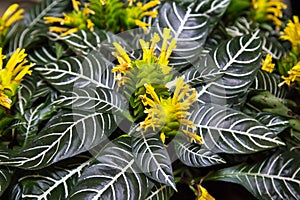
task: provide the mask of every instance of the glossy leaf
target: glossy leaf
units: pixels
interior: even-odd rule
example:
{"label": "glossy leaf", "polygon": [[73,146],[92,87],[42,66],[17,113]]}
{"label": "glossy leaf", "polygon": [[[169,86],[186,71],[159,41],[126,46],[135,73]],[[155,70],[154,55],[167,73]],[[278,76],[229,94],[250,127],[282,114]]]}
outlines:
{"label": "glossy leaf", "polygon": [[50,63],[43,66],[39,66],[34,69],[40,73],[40,74],[56,88],[61,91],[72,91],[73,89],[80,88],[91,87],[93,88],[102,86],[100,87],[108,88],[113,87],[114,83],[108,82],[107,84],[107,80],[113,79],[114,74],[110,72],[109,78],[102,79],[102,75],[107,73],[107,67],[112,64],[106,60],[103,55],[97,52],[93,52],[86,57],[81,56],[73,57],[69,57],[65,59],[60,60],[56,63]]}
{"label": "glossy leaf", "polygon": [[252,83],[259,67],[260,60],[261,54],[261,42],[258,30],[252,34],[234,38],[221,44],[213,51],[211,55],[215,63],[219,67],[217,68],[225,74],[220,78],[203,86],[197,87],[198,93],[198,101],[202,103],[209,103],[209,102],[222,105],[239,105],[243,103],[245,99],[245,95],[247,90]]}
{"label": "glossy leaf", "polygon": [[144,199],[148,192],[150,185],[146,176],[141,173],[135,164],[133,156],[131,152],[130,141],[129,137],[121,137],[109,143],[100,151],[92,165],[85,169],[79,179],[77,184],[70,193],[68,199],[72,200],[103,199],[112,199],[116,200],[121,199]]}
{"label": "glossy leaf", "polygon": [[285,153],[274,155],[267,159],[262,162],[252,165],[243,164],[241,165],[223,169],[218,171],[206,180],[215,180],[226,181],[241,184],[254,195],[257,199],[287,199],[291,200],[294,199],[296,200],[300,198],[300,159],[299,154],[291,152],[283,152]]}
{"label": "glossy leaf", "polygon": [[202,138],[205,147],[216,153],[228,153],[241,154],[252,153],[276,147],[284,144],[273,132],[255,119],[241,112],[218,105],[208,104],[200,104],[194,107],[189,119],[195,123],[196,127],[196,131]]}
{"label": "glossy leaf", "polygon": [[176,190],[174,179],[172,172],[172,168],[170,158],[167,151],[157,133],[146,133],[140,132],[140,134],[132,137],[132,151],[137,165],[141,170],[145,174],[150,178],[154,179],[154,180],[172,187],[172,188]]}
{"label": "glossy leaf", "polygon": [[76,89],[71,92],[66,92],[61,95],[57,100],[52,103],[57,106],[67,108],[92,112],[92,111],[101,112],[110,112],[108,113],[117,112],[122,112],[126,105],[126,100],[118,93],[108,89],[99,87],[97,88],[92,88]]}
{"label": "glossy leaf", "polygon": [[223,159],[218,155],[216,154],[196,143],[184,142],[180,140],[175,142],[175,150],[178,157],[182,163],[188,166],[195,167],[205,167],[214,165],[219,164],[226,163],[224,159]]}
{"label": "glossy leaf", "polygon": [[268,91],[275,96],[279,98],[285,98],[287,94],[287,91],[285,87],[279,87],[278,85],[280,82],[281,81],[279,76],[275,74],[266,72],[262,70],[259,70],[257,74],[251,87],[251,88],[255,89],[259,89]]}
{"label": "glossy leaf", "polygon": [[11,169],[7,167],[0,167],[0,198],[2,195],[11,183],[14,173],[14,170]]}
{"label": "glossy leaf", "polygon": [[30,144],[12,155],[9,160],[1,160],[0,165],[7,165],[27,169],[39,169],[61,160],[67,158],[77,155],[94,147],[107,138],[116,126],[112,115],[97,112],[91,113],[83,112],[72,112],[67,110],[65,111],[61,111],[48,122],[43,130],[34,138]]}
{"label": "glossy leaf", "polygon": [[255,118],[262,123],[267,127],[273,132],[277,134],[277,135],[287,128],[289,127],[289,120],[283,117],[269,113],[265,113],[261,112]]}

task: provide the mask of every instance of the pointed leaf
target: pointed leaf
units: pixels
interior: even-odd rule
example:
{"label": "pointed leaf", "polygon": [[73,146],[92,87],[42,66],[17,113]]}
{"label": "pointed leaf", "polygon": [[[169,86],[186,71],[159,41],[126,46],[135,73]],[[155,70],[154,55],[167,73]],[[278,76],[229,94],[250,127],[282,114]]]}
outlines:
{"label": "pointed leaf", "polygon": [[175,150],[177,155],[181,162],[188,166],[195,167],[204,167],[219,164],[226,163],[224,159],[223,159],[218,155],[205,148],[200,145],[195,143],[185,142],[181,140],[179,141],[175,141]]}
{"label": "pointed leaf", "polygon": [[130,139],[127,137],[122,137],[117,139],[105,146],[97,157],[96,161],[90,166],[83,171],[82,175],[79,179],[77,185],[72,190],[68,199],[73,200],[104,199],[102,200],[111,199],[143,199],[148,192],[148,188],[151,187],[146,176],[139,172],[132,155],[130,145]]}
{"label": "pointed leaf", "polygon": [[213,57],[215,63],[218,67],[220,71],[224,72],[224,75],[220,78],[214,81],[203,86],[197,88],[198,92],[198,101],[202,103],[214,103],[222,105],[238,105],[242,104],[245,99],[245,95],[253,80],[256,75],[259,66],[261,54],[261,42],[258,30],[256,32],[250,35],[246,35],[241,37],[237,37],[230,40],[221,44],[213,51],[211,56]]}
{"label": "pointed leaf", "polygon": [[53,102],[56,106],[73,109],[78,110],[82,110],[91,112],[92,111],[111,113],[114,112],[121,112],[125,108],[126,104],[126,100],[119,94],[109,89],[103,88],[97,87],[99,88],[92,88],[76,89],[71,92],[66,92],[61,95],[57,100]]}
{"label": "pointed leaf", "polygon": [[67,110],[65,111],[60,111],[58,115],[54,116],[45,127],[30,144],[18,152],[11,156],[9,161],[4,160],[0,162],[1,165],[8,165],[26,169],[39,169],[66,158],[68,158],[93,148],[109,136],[116,126],[112,115],[98,112],[89,113],[85,112],[72,112]]}
{"label": "pointed leaf", "polygon": [[172,172],[171,160],[170,159],[167,151],[157,133],[143,133],[141,131],[139,136],[132,136],[132,149],[133,153],[136,163],[141,170],[145,174],[149,177],[159,182],[167,185],[171,187],[176,190],[174,179]]}
{"label": "pointed leaf", "polygon": [[216,153],[228,153],[241,154],[252,153],[276,147],[284,144],[277,136],[266,127],[255,119],[241,112],[222,106],[210,104],[200,104],[193,108],[194,111],[190,114],[189,120],[193,121],[197,128],[197,133],[202,137],[205,147]]}
{"label": "pointed leaf", "polygon": [[171,186],[170,188],[169,186],[160,184],[161,185],[155,185],[152,189],[150,193],[145,200],[167,200],[169,199],[173,196],[174,192],[174,191]]}
{"label": "pointed leaf", "polygon": [[14,171],[7,167],[0,167],[0,198],[2,195],[10,184],[11,184],[12,176],[13,178]]}
{"label": "pointed leaf", "polygon": [[283,152],[285,153],[275,155],[269,158],[262,162],[258,163],[254,165],[248,165],[244,164],[237,166],[223,169],[218,171],[206,180],[218,180],[231,182],[241,184],[254,195],[257,199],[287,199],[291,200],[294,199],[296,200],[300,198],[300,159],[299,154],[291,152]]}

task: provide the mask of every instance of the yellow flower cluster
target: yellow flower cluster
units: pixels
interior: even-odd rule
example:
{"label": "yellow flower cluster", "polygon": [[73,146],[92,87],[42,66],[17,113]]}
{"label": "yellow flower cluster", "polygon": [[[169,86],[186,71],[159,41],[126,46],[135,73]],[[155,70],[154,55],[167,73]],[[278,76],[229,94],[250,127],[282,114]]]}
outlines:
{"label": "yellow flower cluster", "polygon": [[284,81],[279,84],[279,86],[283,86],[281,85],[288,84],[286,85],[290,86],[291,82],[298,81],[296,82],[300,82],[300,62],[298,62],[297,65],[296,65],[289,70],[288,73],[289,76],[287,77],[283,76],[281,77]]}
{"label": "yellow flower cluster", "polygon": [[[147,115],[146,119],[141,124],[141,128],[145,129],[152,128],[152,130],[161,130],[161,139],[164,143],[166,137],[165,133],[172,131],[173,128],[178,129],[183,125],[194,128],[194,123],[186,118],[190,115],[188,111],[193,103],[196,101],[196,90],[191,88],[184,82],[183,78],[178,78],[176,82],[176,87],[172,97],[165,99],[162,98],[157,95],[153,87],[149,84],[145,85],[146,90],[146,94],[140,97],[145,107],[146,107],[145,112]],[[193,133],[186,130],[182,130],[182,132],[190,137],[200,143],[202,142],[201,137]],[[175,130],[174,136],[175,134],[180,130]],[[147,97],[148,93],[152,98]],[[146,108],[149,106],[151,108]]]}
{"label": "yellow flower cluster", "polygon": [[3,46],[2,43],[8,31],[12,24],[19,20],[23,18],[24,9],[19,9],[18,10],[19,6],[18,4],[13,4],[9,6],[0,19],[0,44],[1,48]]}
{"label": "yellow flower cluster", "polygon": [[[293,20],[294,21],[290,20],[289,21],[283,32],[279,32],[282,34],[281,39],[290,41],[293,47],[293,48],[297,48],[297,52],[300,45],[300,25],[298,16],[293,16]],[[297,53],[296,51],[295,53]]]}
{"label": "yellow flower cluster", "polygon": [[130,57],[128,55],[123,47],[122,47],[117,43],[113,43],[117,51],[115,53],[114,51],[114,56],[118,59],[119,65],[115,66],[112,70],[112,73],[117,72],[116,80],[118,81],[119,85],[123,85],[126,81],[127,80],[125,75],[132,69],[137,62],[142,62],[146,64],[156,63],[159,64],[161,69],[164,74],[168,74],[171,70],[172,68],[168,66],[169,60],[168,60],[171,54],[173,49],[176,48],[176,42],[173,38],[168,46],[168,40],[171,39],[170,29],[164,29],[163,35],[163,39],[160,56],[158,58],[155,53],[155,48],[156,44],[160,41],[160,36],[156,33],[154,33],[153,37],[151,40],[151,46],[149,42],[145,42],[144,40],[140,40],[140,42],[143,52],[143,56],[142,60],[136,61],[131,61]]}
{"label": "yellow flower cluster", "polygon": [[0,105],[1,105],[9,109],[10,109],[12,102],[11,98],[15,95],[16,92],[21,81],[26,74],[31,74],[32,71],[29,69],[36,64],[32,63],[28,64],[27,65],[28,61],[26,58],[27,54],[25,53],[25,49],[19,49],[19,48],[12,54],[5,67],[3,67],[3,60],[6,59],[6,55],[2,55],[2,48],[0,48]]}
{"label": "yellow flower cluster", "polygon": [[268,54],[265,59],[262,60],[262,65],[261,69],[270,73],[272,73],[274,69],[275,65],[276,64],[272,63],[272,56],[269,54]]}
{"label": "yellow flower cluster", "polygon": [[79,30],[88,29],[91,31],[95,30],[94,29],[94,23],[89,19],[89,15],[93,15],[94,13],[95,12],[89,9],[87,4],[84,4],[84,8],[81,10],[79,9],[80,3],[79,1],[73,0],[72,0],[73,10],[74,8],[73,12],[67,14],[63,13],[64,18],[55,17],[47,16],[49,17],[44,17],[45,23],[50,24],[56,23],[60,23],[60,25],[64,25],[68,27],[64,27],[52,26],[49,29],[50,32],[56,32],[60,33],[62,37],[66,36],[72,33],[78,32]]}
{"label": "yellow flower cluster", "polygon": [[279,27],[282,25],[282,21],[280,19],[283,15],[283,14],[282,10],[287,8],[287,5],[280,0],[252,0],[252,4],[254,9],[254,19],[258,21],[264,21],[271,20],[275,26]]}

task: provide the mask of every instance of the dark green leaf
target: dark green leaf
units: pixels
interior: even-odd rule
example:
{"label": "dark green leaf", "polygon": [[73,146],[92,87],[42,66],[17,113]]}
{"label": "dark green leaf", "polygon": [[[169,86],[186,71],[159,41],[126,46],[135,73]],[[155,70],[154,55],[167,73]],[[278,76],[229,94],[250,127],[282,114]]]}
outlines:
{"label": "dark green leaf", "polygon": [[287,199],[291,200],[294,199],[296,200],[300,198],[300,159],[299,154],[291,152],[286,152],[281,154],[273,156],[261,162],[254,165],[250,165],[244,164],[237,166],[223,169],[218,171],[206,180],[218,180],[230,182],[237,183],[242,185],[253,194],[256,198],[261,199]]}
{"label": "dark green leaf", "polygon": [[174,193],[174,189],[171,188],[173,187],[168,187],[170,186],[159,184],[161,185],[155,185],[152,189],[150,193],[145,200],[168,200],[172,197]]}

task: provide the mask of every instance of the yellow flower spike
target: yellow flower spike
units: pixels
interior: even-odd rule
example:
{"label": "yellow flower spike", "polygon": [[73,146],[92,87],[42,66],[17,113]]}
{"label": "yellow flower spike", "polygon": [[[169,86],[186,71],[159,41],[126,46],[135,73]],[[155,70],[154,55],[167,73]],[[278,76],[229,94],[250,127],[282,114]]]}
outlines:
{"label": "yellow flower spike", "polygon": [[160,4],[160,1],[158,0],[154,0],[152,1],[147,3],[140,8],[144,11],[145,11],[156,6]]}
{"label": "yellow flower spike", "polygon": [[142,20],[137,19],[135,20],[134,21],[137,26],[140,26],[146,33],[148,30],[147,26],[148,28],[151,24],[140,21]]}
{"label": "yellow flower spike", "polygon": [[77,28],[71,28],[73,29],[68,29],[68,30],[61,34],[59,35],[62,37],[64,37],[73,33],[75,33],[79,31],[79,29]]}
{"label": "yellow flower spike", "polygon": [[165,28],[163,32],[163,40],[162,44],[161,51],[158,63],[162,65],[163,65],[167,66],[169,61],[168,60],[171,54],[173,49],[176,48],[176,42],[173,38],[172,41],[171,41],[169,46],[167,49],[168,44],[168,40],[172,38],[172,35],[170,33],[170,29]]}
{"label": "yellow flower spike", "polygon": [[9,109],[10,109],[12,102],[11,98],[14,96],[23,77],[27,74],[31,74],[32,71],[29,69],[32,68],[35,64],[33,63],[27,64],[28,62],[26,58],[27,54],[25,53],[25,49],[21,49],[19,48],[12,54],[7,63],[5,67],[3,67],[3,61],[6,57],[2,55],[2,48],[0,48],[0,62],[1,67],[0,72],[0,105],[1,105]]}
{"label": "yellow flower spike", "polygon": [[75,11],[79,11],[79,5],[82,4],[78,1],[74,0],[72,0],[72,4]]}
{"label": "yellow flower spike", "polygon": [[281,76],[283,77],[281,77],[284,81],[278,84],[279,87],[285,84],[288,84],[286,85],[290,86],[291,82],[298,81],[296,82],[300,82],[300,62],[298,62],[297,65],[296,65],[289,70],[288,73],[289,76],[287,77]]}
{"label": "yellow flower spike", "polygon": [[11,5],[10,5],[4,13],[2,17],[0,18],[4,21],[8,21],[7,20],[19,7],[19,5],[17,4],[13,4]]}
{"label": "yellow flower spike", "polygon": [[267,72],[272,73],[274,69],[275,65],[276,64],[272,63],[272,56],[269,54],[268,53],[265,59],[262,59],[262,65],[261,69]]}
{"label": "yellow flower spike", "polygon": [[[154,130],[162,130],[161,132],[160,135],[163,142],[164,142],[165,138],[171,136],[177,132],[181,132],[185,134],[192,139],[200,143],[202,142],[201,137],[196,134],[186,130],[180,130],[180,124],[188,127],[194,129],[194,123],[186,118],[190,115],[189,110],[191,106],[196,100],[196,90],[191,88],[186,84],[184,82],[183,78],[178,78],[175,84],[176,86],[174,91],[173,96],[165,99],[159,97],[155,91],[154,87],[150,84],[145,84],[146,94],[141,96],[140,97],[144,106],[146,107],[145,112],[147,116],[140,126],[142,129],[146,130],[150,128]],[[147,97],[147,93],[151,98]],[[163,130],[168,130],[167,132]]]}
{"label": "yellow flower spike", "polygon": [[57,23],[57,22],[61,24],[62,26],[64,23],[64,19],[56,17],[45,17],[43,18],[46,24]]}
{"label": "yellow flower spike", "polygon": [[281,39],[290,41],[293,47],[297,49],[300,44],[300,25],[298,16],[293,16],[293,21],[291,20],[290,19],[287,25],[282,32],[279,33],[283,35],[279,37],[281,38]]}

